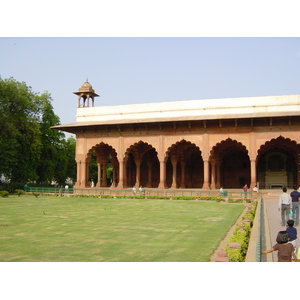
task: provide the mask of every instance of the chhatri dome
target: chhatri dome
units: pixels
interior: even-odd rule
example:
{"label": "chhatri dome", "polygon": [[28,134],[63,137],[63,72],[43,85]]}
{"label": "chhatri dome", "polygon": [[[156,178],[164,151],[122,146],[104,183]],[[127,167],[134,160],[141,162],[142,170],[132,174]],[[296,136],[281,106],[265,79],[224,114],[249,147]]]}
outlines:
{"label": "chhatri dome", "polygon": [[[95,93],[94,89],[93,89],[91,84],[88,82],[88,78],[85,83],[79,88],[78,92],[72,92],[77,95],[78,95],[78,107],[89,107],[89,99],[92,99],[92,107],[94,107],[94,97],[99,97],[99,95]],[[83,101],[82,105],[80,102],[80,101],[82,97]],[[86,100],[88,100],[87,102],[86,104]]]}

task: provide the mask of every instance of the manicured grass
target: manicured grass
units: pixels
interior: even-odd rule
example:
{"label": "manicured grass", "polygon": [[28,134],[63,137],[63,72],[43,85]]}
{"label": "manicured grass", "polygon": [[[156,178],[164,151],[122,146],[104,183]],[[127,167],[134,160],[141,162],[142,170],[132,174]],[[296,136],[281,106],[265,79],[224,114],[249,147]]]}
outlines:
{"label": "manicured grass", "polygon": [[231,204],[208,202],[172,200],[103,199],[42,196],[37,198],[30,196],[10,196],[6,198],[0,198],[0,261],[5,262],[54,262],[152,262],[206,262],[239,216],[245,207],[243,204]]}

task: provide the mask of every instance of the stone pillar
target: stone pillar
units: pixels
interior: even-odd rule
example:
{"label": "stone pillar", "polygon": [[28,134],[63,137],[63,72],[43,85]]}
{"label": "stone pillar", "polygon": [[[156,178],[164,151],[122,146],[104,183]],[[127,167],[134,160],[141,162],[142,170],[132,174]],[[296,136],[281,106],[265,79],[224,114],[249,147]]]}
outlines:
{"label": "stone pillar", "polygon": [[125,183],[124,176],[124,161],[120,161],[119,166],[119,180],[118,187],[120,188],[124,188],[124,181]]}
{"label": "stone pillar", "polygon": [[135,184],[138,189],[140,186],[140,169],[141,161],[140,159],[136,159],[135,164],[136,162],[136,184]]}
{"label": "stone pillar", "polygon": [[74,187],[77,188],[81,188],[82,186],[82,176],[81,178],[82,174],[82,168],[81,164],[82,164],[81,160],[79,161],[77,161],[77,180]]}
{"label": "stone pillar", "polygon": [[165,189],[166,185],[166,164],[163,159],[161,160],[160,161],[160,180],[158,188],[163,189]]}
{"label": "stone pillar", "polygon": [[250,161],[251,169],[251,180],[250,187],[253,188],[256,184],[257,180],[256,179],[256,163],[255,159],[251,159]]}
{"label": "stone pillar", "polygon": [[117,186],[117,181],[116,183],[117,179],[117,175],[116,177],[117,173],[117,164],[114,162],[112,166],[113,166],[112,181],[111,187],[113,187],[113,188]]}
{"label": "stone pillar", "polygon": [[101,163],[97,162],[98,170],[97,184],[96,187],[101,187]]}
{"label": "stone pillar", "polygon": [[176,157],[172,157],[171,160],[173,172],[172,170],[172,183],[171,188],[177,188],[176,180],[177,178],[177,159]]}
{"label": "stone pillar", "polygon": [[201,188],[206,189],[210,189],[209,184],[209,163],[208,158],[203,158],[204,164],[204,180],[203,187]]}
{"label": "stone pillar", "polygon": [[74,187],[77,188],[85,188],[89,186],[88,179],[88,163],[83,159],[78,158],[77,163],[77,180]]}
{"label": "stone pillar", "polygon": [[89,187],[91,187],[89,181],[89,162],[91,161],[86,161],[84,164],[83,162],[84,166],[84,176],[83,176],[85,181],[84,182],[84,186],[88,188]]}
{"label": "stone pillar", "polygon": [[216,177],[215,179],[216,175],[216,162],[213,158],[213,160],[211,160],[211,189],[215,189],[216,187],[215,181]]}
{"label": "stone pillar", "polygon": [[102,164],[102,179],[101,186],[103,187],[107,187],[107,180],[106,173],[107,161],[103,161]]}

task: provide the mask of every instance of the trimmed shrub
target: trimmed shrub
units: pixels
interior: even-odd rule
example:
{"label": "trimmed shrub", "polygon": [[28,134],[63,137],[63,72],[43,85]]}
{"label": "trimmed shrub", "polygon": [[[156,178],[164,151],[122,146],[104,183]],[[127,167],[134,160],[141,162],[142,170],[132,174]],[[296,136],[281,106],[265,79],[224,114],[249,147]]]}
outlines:
{"label": "trimmed shrub", "polygon": [[255,201],[252,208],[250,212],[245,213],[245,214],[242,219],[244,220],[247,216],[251,222],[250,225],[247,223],[243,223],[245,232],[238,232],[239,228],[237,226],[233,235],[230,239],[230,242],[236,242],[242,245],[240,249],[236,249],[226,248],[225,251],[227,252],[230,262],[244,262],[247,253],[249,242],[250,237],[251,229],[255,215],[257,206],[257,201]]}
{"label": "trimmed shrub", "polygon": [[215,201],[220,202],[222,201],[226,201],[221,197],[205,196],[200,196],[202,197],[197,197],[198,200]]}
{"label": "trimmed shrub", "polygon": [[147,196],[147,199],[153,199],[166,200],[170,200],[170,196]]}
{"label": "trimmed shrub", "polygon": [[196,200],[197,198],[198,197],[188,196],[176,196],[171,198],[174,200]]}
{"label": "trimmed shrub", "polygon": [[112,195],[101,195],[101,198],[110,198],[110,199],[115,197]]}
{"label": "trimmed shrub", "polygon": [[9,196],[9,192],[7,191],[0,191],[0,196],[3,198],[7,198]]}
{"label": "trimmed shrub", "polygon": [[15,192],[15,194],[19,196],[19,197],[24,194],[26,193],[24,191],[20,189],[16,189]]}
{"label": "trimmed shrub", "polygon": [[228,201],[228,203],[243,203],[243,199],[235,199],[229,198]]}
{"label": "trimmed shrub", "polygon": [[145,196],[139,195],[134,195],[136,196],[132,195],[116,195],[115,197],[118,199],[145,199]]}

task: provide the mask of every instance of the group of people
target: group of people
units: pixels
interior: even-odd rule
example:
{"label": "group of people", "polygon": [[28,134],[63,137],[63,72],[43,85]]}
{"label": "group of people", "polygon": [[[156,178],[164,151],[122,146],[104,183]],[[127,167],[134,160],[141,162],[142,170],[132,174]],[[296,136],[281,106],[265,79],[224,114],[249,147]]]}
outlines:
{"label": "group of people", "polygon": [[[245,200],[247,198],[247,194],[248,190],[249,189],[247,184],[245,184],[242,189],[243,189],[244,197]],[[225,196],[224,195],[224,191],[222,186],[219,191],[221,197]],[[253,187],[253,192],[256,193],[258,193],[258,187],[256,184],[254,188]]]}
{"label": "group of people", "polygon": [[[299,202],[300,194],[297,187],[295,186],[290,194],[287,193],[287,188],[283,187],[282,191],[283,191],[279,198],[278,209],[281,213],[281,225],[286,227],[286,231],[279,231],[276,240],[277,244],[276,244],[269,250],[260,252],[264,254],[270,253],[274,251],[278,251],[278,262],[291,262],[293,258],[295,262],[300,262],[300,261],[297,257],[297,230],[294,226],[299,226]],[[298,248],[298,255],[300,254],[300,250]]]}
{"label": "group of people", "polygon": [[[139,189],[139,194],[142,195],[144,194],[144,192],[141,185]],[[137,191],[135,187],[135,185],[132,189],[132,194],[135,195],[136,195]]]}

